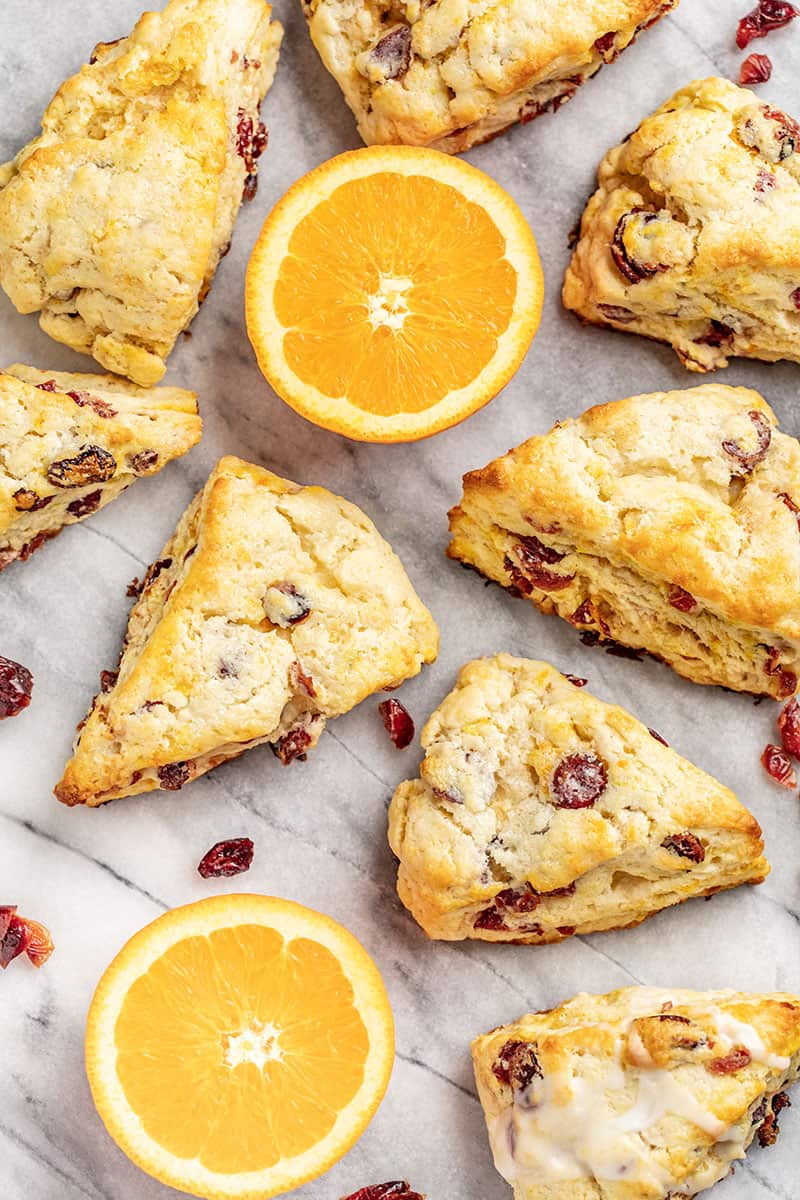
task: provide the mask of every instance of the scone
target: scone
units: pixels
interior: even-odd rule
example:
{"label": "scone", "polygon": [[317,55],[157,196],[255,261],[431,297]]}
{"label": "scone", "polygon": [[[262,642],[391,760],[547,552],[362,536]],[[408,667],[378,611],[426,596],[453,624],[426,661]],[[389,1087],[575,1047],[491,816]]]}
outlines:
{"label": "scone", "polygon": [[502,654],[463,666],[455,688],[430,718],[421,734],[425,754],[418,779],[400,784],[390,806],[390,845],[400,861],[397,887],[400,898],[431,938],[547,943],[572,935],[633,925],[669,905],[748,882],[761,882],[768,872],[758,823],[729,790],[671,750],[626,711],[598,700],[547,664]]}
{"label": "scone", "polygon": [[778,1135],[778,1115],[790,1102],[785,1090],[800,1074],[800,998],[792,995],[630,987],[605,995],[580,994],[550,1011],[531,1014],[476,1039],[472,1047],[476,1079],[497,1171],[513,1186],[515,1200],[675,1200],[696,1195],[728,1175],[756,1136],[762,1146],[773,1145]]}
{"label": "scone", "polygon": [[202,436],[195,394],[175,387],[143,389],[113,376],[44,371],[17,364],[0,371],[0,570],[16,559],[24,560],[59,530],[96,512],[139,477],[156,473],[170,461],[186,453]]}
{"label": "scone", "polygon": [[465,475],[463,501],[450,512],[450,555],[583,630],[582,640],[611,640],[650,652],[693,681],[782,698],[795,693],[800,667],[800,442],[778,431],[775,415],[760,395],[750,389],[707,385],[692,389],[645,395],[594,407],[577,419],[560,422],[546,435],[534,437],[485,468]]}
{"label": "scone", "polygon": [[222,459],[182,518],[175,533],[145,577],[131,615],[117,673],[104,673],[106,690],[95,698],[55,795],[65,803],[95,806],[108,800],[160,788],[172,790],[253,746],[267,741],[284,764],[301,757],[316,743],[328,718],[343,714],[376,690],[397,686],[437,656],[438,632],[433,619],[417,597],[401,563],[362,511],[321,487],[302,487],[231,456]]}
{"label": "scone", "polygon": [[258,157],[266,144],[266,129],[259,121],[258,107],[273,79],[282,32],[263,0],[172,0],[162,13],[144,13],[130,37],[97,46],[88,64],[63,84],[44,113],[41,134],[0,170],[0,284],[20,313],[40,312],[40,326],[55,339],[92,356],[106,368],[146,386],[158,382],[177,336],[193,318],[227,249],[242,196],[254,193]]}
{"label": "scone", "polygon": [[648,336],[671,344],[686,367],[699,373],[726,366],[729,357],[800,361],[800,127],[794,119],[751,92],[719,77],[692,83],[673,96],[620,145],[609,151],[599,168],[597,189],[583,214],[578,241],[564,281],[563,303],[585,320]]}
{"label": "scone", "polygon": [[427,5],[417,0],[302,0],[312,38],[324,64],[340,85],[366,144],[402,143],[428,146],[455,154],[492,137],[516,122],[525,123],[571,99],[579,85],[616,57],[637,35],[676,5],[678,0],[550,0],[474,0],[468,5],[452,0]]}

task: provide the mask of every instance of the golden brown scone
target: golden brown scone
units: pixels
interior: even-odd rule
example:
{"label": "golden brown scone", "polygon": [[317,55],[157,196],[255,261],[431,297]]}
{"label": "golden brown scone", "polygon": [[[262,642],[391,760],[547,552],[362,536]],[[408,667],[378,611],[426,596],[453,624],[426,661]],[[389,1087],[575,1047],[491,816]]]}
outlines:
{"label": "golden brown scone", "polygon": [[207,483],[183,515],[175,533],[145,577],[130,617],[117,677],[95,700],[55,793],[64,803],[95,806],[113,798],[161,788],[171,791],[252,746],[268,741],[284,764],[301,757],[317,742],[327,719],[344,713],[375,691],[400,684],[437,656],[438,632],[433,619],[417,597],[401,563],[364,513],[347,501],[319,487],[302,487],[231,456],[219,461]]}
{"label": "golden brown scone", "polygon": [[564,281],[563,303],[586,321],[608,325],[670,343],[688,369],[703,372],[726,366],[729,357],[800,361],[800,127],[795,120],[751,92],[718,77],[688,84],[644,122],[625,142],[609,151],[599,168],[597,189],[583,214],[580,236]]}
{"label": "golden brown scone", "polygon": [[667,906],[747,882],[762,882],[769,870],[758,823],[729,790],[678,755],[623,709],[601,702],[547,664],[502,654],[463,666],[455,688],[432,715],[421,734],[426,753],[417,779],[400,784],[390,806],[390,845],[400,861],[398,888],[400,898],[431,938],[547,943],[578,934],[633,925]]}
{"label": "golden brown scone", "polygon": [[555,0],[456,0],[426,4],[416,0],[302,0],[312,39],[326,67],[339,83],[366,144],[406,143],[457,153],[489,139],[516,122],[525,123],[571,98],[580,84],[610,62],[644,30],[676,5],[679,0],[575,0],[568,4]]}
{"label": "golden brown scone", "polygon": [[0,371],[0,570],[17,559],[25,560],[46,540],[56,535],[62,528],[95,513],[139,477],[156,473],[169,461],[186,453],[200,438],[202,428],[194,393],[174,387],[142,389],[115,376],[45,371],[17,364]]}
{"label": "golden brown scone", "polygon": [[678,1200],[696,1195],[728,1175],[756,1136],[763,1147],[777,1140],[779,1112],[790,1103],[784,1089],[796,1081],[800,1072],[800,998],[792,995],[630,987],[605,995],[580,994],[555,1009],[522,1017],[519,1021],[477,1038],[472,1047],[476,1079],[497,1169],[512,1186],[516,1200]]}
{"label": "golden brown scone", "polygon": [[757,391],[707,384],[693,389],[645,395],[594,407],[575,420],[560,421],[547,435],[534,437],[485,468],[465,475],[463,501],[449,513],[452,540],[447,553],[530,599],[544,612],[556,612],[584,632],[584,639],[609,639],[648,651],[691,680],[781,698],[795,693],[800,665],[800,442],[778,431],[775,415]]}
{"label": "golden brown scone", "polygon": [[0,170],[0,284],[20,313],[40,312],[40,326],[55,339],[92,356],[106,368],[146,386],[158,382],[176,338],[195,315],[229,242],[242,195],[254,192],[256,160],[266,144],[266,132],[259,120],[258,107],[273,79],[282,32],[263,0],[172,0],[162,13],[144,13],[130,37],[96,48],[89,63],[62,85],[44,114],[41,134]]}

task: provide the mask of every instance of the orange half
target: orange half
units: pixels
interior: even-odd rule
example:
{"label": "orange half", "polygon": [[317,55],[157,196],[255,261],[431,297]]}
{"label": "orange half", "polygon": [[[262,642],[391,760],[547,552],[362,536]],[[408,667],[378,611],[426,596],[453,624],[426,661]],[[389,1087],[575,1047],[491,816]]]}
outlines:
{"label": "orange half", "polygon": [[542,309],[543,279],[535,239],[517,204],[494,180],[461,159],[425,148],[380,146],[345,153],[320,166],[295,183],[268,217],[251,256],[246,281],[246,323],[261,369],[273,388],[293,409],[317,424],[361,441],[408,441],[428,436],[461,421],[493,398],[517,370],[537,329]]}
{"label": "orange half", "polygon": [[164,1183],[197,1197],[261,1200],[296,1187],[331,1167],[365,1130],[386,1091],[394,1057],[393,1021],[387,995],[375,964],[354,937],[332,919],[290,902],[258,895],[224,895],[170,911],[134,936],[108,968],[98,987],[89,1012],[86,1045],[87,1072],[95,1104],[111,1136],[138,1166]]}

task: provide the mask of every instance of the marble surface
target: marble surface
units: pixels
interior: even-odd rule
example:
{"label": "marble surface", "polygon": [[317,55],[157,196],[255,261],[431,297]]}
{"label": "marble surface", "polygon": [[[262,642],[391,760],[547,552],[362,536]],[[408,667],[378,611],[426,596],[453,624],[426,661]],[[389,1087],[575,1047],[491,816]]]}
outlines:
{"label": "marble surface", "polygon": [[[0,979],[0,1196],[7,1200],[164,1200],[176,1194],[140,1173],[109,1140],[93,1108],[81,1062],[86,1009],[99,975],[130,934],[172,906],[227,889],[278,893],[327,912],[344,922],[377,957],[397,1018],[397,1062],[386,1100],[363,1139],[331,1173],[297,1191],[298,1200],[332,1200],[366,1183],[405,1176],[434,1200],[505,1200],[511,1193],[492,1166],[467,1052],[470,1037],[534,1007],[552,1006],[580,989],[601,991],[632,983],[767,990],[800,988],[800,800],[766,781],[758,759],[774,735],[775,706],[684,683],[657,663],[631,663],[582,646],[567,625],[541,615],[444,559],[447,508],[459,498],[461,475],[561,417],[627,394],[695,383],[669,349],[633,337],[581,327],[558,303],[568,237],[604,150],[685,81],[714,72],[734,78],[741,60],[732,36],[745,0],[688,0],[559,111],[470,153],[519,200],[538,237],[548,284],[542,328],[520,372],[500,397],[464,425],[421,444],[393,447],[359,445],[313,428],[286,408],[261,379],[246,337],[242,314],[243,275],[248,252],[269,209],[301,172],[358,143],[351,118],[308,41],[297,0],[276,0],[287,34],[276,81],[263,110],[272,131],[256,200],[240,214],[233,244],[200,315],[171,358],[167,380],[197,389],[206,430],[198,449],[1,576],[0,652],[30,665],[36,680],[32,706],[0,730],[0,898],[50,925],[58,951],[39,974],[20,961]],[[124,586],[152,560],[220,453],[238,453],[290,477],[325,484],[363,506],[397,550],[442,630],[441,658],[399,693],[420,726],[469,657],[501,650],[538,657],[587,677],[598,696],[626,705],[681,752],[734,788],[762,822],[773,871],[767,882],[663,913],[637,929],[573,940],[548,948],[429,943],[403,910],[394,893],[394,863],[386,842],[386,807],[394,786],[418,765],[418,743],[400,754],[384,735],[373,700],[331,726],[308,762],[284,770],[264,746],[175,793],[153,794],[92,811],[61,808],[51,794],[102,668],[114,665],[129,606]],[[140,0],[3,0],[0,10],[0,162],[37,131],[41,111],[62,78],[77,68],[94,44],[128,32]],[[778,1145],[752,1155],[714,1194],[721,1200],[795,1197],[800,1110],[786,1112]],[[0,295],[2,359],[61,369],[91,369],[89,362],[56,345]],[[799,435],[798,366],[737,363],[717,378],[762,389],[788,431]],[[754,47],[771,53],[776,73],[761,93],[792,111],[800,111],[800,23]],[[201,881],[194,867],[206,848],[221,837],[252,836],[257,850],[252,871],[238,881]]]}

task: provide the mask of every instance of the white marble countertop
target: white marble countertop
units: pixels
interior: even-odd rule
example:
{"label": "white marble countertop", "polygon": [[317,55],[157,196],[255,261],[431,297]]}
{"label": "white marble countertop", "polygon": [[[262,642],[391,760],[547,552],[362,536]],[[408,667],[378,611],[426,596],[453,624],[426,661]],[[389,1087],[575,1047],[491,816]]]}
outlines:
{"label": "white marble countertop", "polygon": [[[297,0],[276,0],[286,33],[277,79],[263,109],[271,131],[257,197],[240,215],[232,248],[191,331],[172,354],[167,381],[197,389],[206,426],[201,446],[0,578],[0,652],[27,664],[36,675],[32,707],[0,727],[0,900],[50,925],[58,950],[41,973],[17,962],[0,980],[0,1196],[5,1200],[162,1200],[179,1195],[141,1174],[110,1141],[93,1109],[81,1061],[85,1013],[98,976],[129,935],[168,908],[224,889],[261,891],[291,898],[334,915],[362,940],[382,968],[397,1020],[397,1062],[386,1099],[366,1135],[332,1172],[294,1193],[303,1200],[333,1200],[367,1183],[405,1176],[433,1200],[510,1200],[510,1191],[492,1166],[467,1052],[471,1037],[532,1008],[551,1006],[580,990],[602,991],[630,983],[763,990],[800,988],[800,799],[768,782],[758,761],[764,742],[774,739],[775,706],[682,682],[663,665],[622,661],[581,645],[573,631],[444,559],[447,508],[459,498],[461,474],[589,404],[655,389],[697,384],[669,349],[631,336],[582,328],[558,303],[567,239],[604,151],[679,86],[701,75],[738,73],[734,26],[750,0],[688,0],[560,110],[469,154],[517,197],[540,242],[547,284],[543,326],[520,372],[499,398],[465,424],[424,443],[393,447],[359,445],[309,426],[273,395],[256,368],[242,317],[243,273],[250,248],[268,210],[300,173],[358,142],[350,115],[308,41]],[[156,793],[93,810],[61,808],[51,794],[102,668],[115,664],[129,606],[124,587],[156,554],[218,456],[234,452],[301,481],[322,483],[364,507],[399,553],[442,630],[441,658],[399,693],[420,726],[468,658],[501,650],[538,657],[588,678],[594,693],[626,706],[685,755],[735,789],[762,823],[773,872],[764,885],[685,904],[634,928],[541,948],[429,943],[398,902],[386,832],[386,807],[394,785],[417,768],[419,744],[398,753],[385,736],[372,700],[331,726],[307,762],[284,770],[264,746],[220,768],[178,794]],[[60,81],[79,66],[95,43],[127,33],[141,0],[4,0],[0,7],[0,162],[37,131],[42,110]],[[772,1150],[757,1150],[713,1194],[721,1200],[796,1197],[800,1118],[797,1106],[782,1117],[783,1136]],[[54,343],[0,294],[2,360],[89,371],[92,364]],[[718,380],[760,388],[790,433],[800,434],[800,367],[736,362]],[[762,95],[800,114],[800,22],[751,48],[771,54],[776,71]],[[202,881],[195,865],[213,841],[242,834],[253,838],[257,852],[251,872],[237,881]]]}

